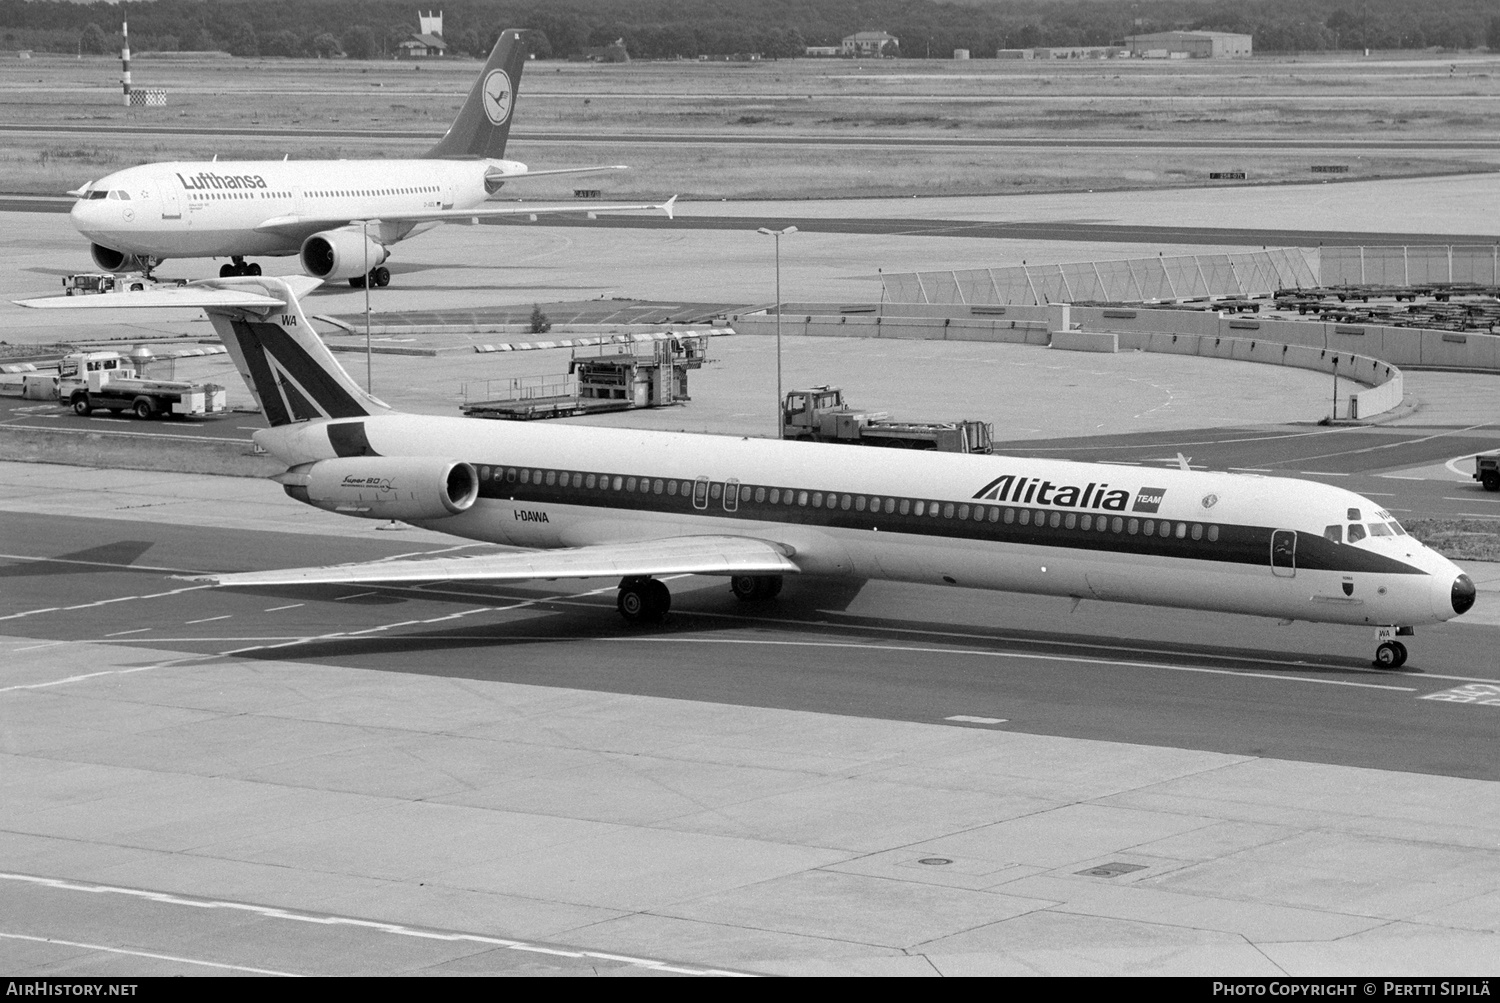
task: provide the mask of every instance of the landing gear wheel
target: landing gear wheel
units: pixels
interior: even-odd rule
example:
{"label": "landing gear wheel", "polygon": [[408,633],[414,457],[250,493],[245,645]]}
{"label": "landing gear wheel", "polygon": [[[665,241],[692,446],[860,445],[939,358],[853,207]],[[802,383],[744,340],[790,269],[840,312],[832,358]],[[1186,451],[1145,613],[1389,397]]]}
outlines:
{"label": "landing gear wheel", "polygon": [[219,271],[219,276],[222,278],[234,277],[237,273],[235,267],[230,264],[223,264]]}
{"label": "landing gear wheel", "polygon": [[617,597],[617,609],[629,623],[658,623],[664,618],[670,607],[670,592],[664,584],[654,579],[633,578],[622,581]]}
{"label": "landing gear wheel", "polygon": [[390,274],[389,269],[383,266],[379,266],[371,271],[370,276],[375,286],[379,288],[383,288],[388,286],[390,282]]}
{"label": "landing gear wheel", "polygon": [[1378,668],[1389,669],[1398,668],[1405,663],[1407,656],[1407,650],[1401,642],[1388,641],[1380,644],[1377,648],[1373,665]]}
{"label": "landing gear wheel", "polygon": [[348,279],[349,285],[353,288],[364,288],[366,284],[366,276],[355,276]]}
{"label": "landing gear wheel", "polygon": [[257,263],[251,263],[245,267],[244,274],[251,276],[260,276],[262,272],[261,266]]}
{"label": "landing gear wheel", "polygon": [[86,395],[80,395],[72,400],[71,406],[76,415],[87,417],[93,410],[91,403]]}
{"label": "landing gear wheel", "polygon": [[145,420],[151,419],[155,413],[155,409],[151,401],[145,398],[138,398],[133,404],[132,409],[137,418]]}
{"label": "landing gear wheel", "polygon": [[782,577],[778,575],[760,576],[743,575],[731,577],[730,583],[733,594],[742,601],[752,602],[771,599],[780,593],[783,583]]}

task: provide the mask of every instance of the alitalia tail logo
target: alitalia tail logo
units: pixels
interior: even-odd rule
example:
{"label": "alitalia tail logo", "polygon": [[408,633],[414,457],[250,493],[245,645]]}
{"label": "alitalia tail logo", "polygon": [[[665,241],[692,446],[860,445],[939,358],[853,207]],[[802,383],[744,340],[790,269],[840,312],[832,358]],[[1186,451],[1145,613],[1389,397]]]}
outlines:
{"label": "alitalia tail logo", "polygon": [[264,189],[268,187],[264,177],[257,175],[235,175],[227,176],[209,172],[202,172],[190,178],[185,178],[180,173],[176,174],[183,188],[190,190],[251,189]]}
{"label": "alitalia tail logo", "polygon": [[[973,495],[973,499],[1064,507],[1098,509],[1110,511],[1125,511],[1132,501],[1129,490],[1112,488],[1106,483],[1090,483],[1081,488],[1075,485],[1055,484],[1050,481],[1007,474],[994,479]],[[1157,513],[1165,493],[1164,488],[1146,487],[1137,491],[1131,511]]]}

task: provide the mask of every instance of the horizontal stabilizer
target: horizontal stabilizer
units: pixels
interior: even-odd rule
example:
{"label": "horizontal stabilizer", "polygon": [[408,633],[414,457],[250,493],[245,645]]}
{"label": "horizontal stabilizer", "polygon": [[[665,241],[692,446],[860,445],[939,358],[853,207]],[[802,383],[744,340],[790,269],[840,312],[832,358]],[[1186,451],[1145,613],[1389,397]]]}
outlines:
{"label": "horizontal stabilizer", "polygon": [[[244,308],[263,311],[285,307],[288,303],[287,297],[273,292],[277,287],[260,279],[259,278],[208,279],[185,284],[149,283],[144,290],[50,296],[12,301],[22,307],[42,309],[194,308]],[[288,276],[278,280],[288,286],[294,295],[300,297],[321,284],[321,280],[306,276]]]}
{"label": "horizontal stabilizer", "polygon": [[513,552],[465,557],[395,560],[361,564],[192,577],[196,581],[211,581],[220,586],[387,583],[443,580],[500,581],[575,578],[654,576],[674,574],[709,574],[714,575],[798,573],[801,569],[789,558],[789,548],[765,540],[730,536],[694,536],[546,551]]}
{"label": "horizontal stabilizer", "polygon": [[603,165],[598,166],[533,170],[529,169],[519,173],[511,174],[495,175],[496,180],[507,182],[535,177],[575,174],[584,174],[628,170],[628,165]]}

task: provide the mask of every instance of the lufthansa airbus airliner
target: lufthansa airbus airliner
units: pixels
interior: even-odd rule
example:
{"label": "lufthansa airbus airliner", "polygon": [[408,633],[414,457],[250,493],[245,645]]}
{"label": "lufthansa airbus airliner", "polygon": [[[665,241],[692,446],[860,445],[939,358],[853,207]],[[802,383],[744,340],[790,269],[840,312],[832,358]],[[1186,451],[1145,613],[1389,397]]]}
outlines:
{"label": "lufthansa airbus airliner", "polygon": [[[299,256],[304,273],[325,280],[348,280],[353,286],[388,285],[390,245],[445,222],[475,222],[483,218],[582,211],[580,205],[483,207],[507,182],[529,177],[623,169],[617,166],[530,171],[524,163],[503,159],[526,52],[517,29],[504,30],[460,112],[442,139],[420,159],[315,161],[175,162],[150,164],[118,171],[70,193],[78,199],[70,213],[75,227],[90,241],[93,261],[107,272],[151,271],[162,260],[181,258],[230,258],[220,271],[220,277],[260,275],[260,265],[246,262],[247,256]],[[588,211],[662,209],[670,215],[673,200],[661,205],[588,205]]]}
{"label": "lufthansa airbus airliner", "polygon": [[788,574],[815,573],[1198,609],[1376,628],[1376,666],[1398,667],[1408,656],[1402,640],[1416,625],[1443,622],[1472,608],[1477,589],[1460,568],[1412,538],[1380,504],[1338,487],[1288,478],[947,453],[901,451],[751,438],[402,414],[361,390],[310,327],[298,299],[318,283],[297,277],[210,280],[165,290],[26,301],[23,305],[56,307],[203,306],[270,424],[253,440],[288,469],[274,477],[295,500],[354,517],[400,521],[465,538],[534,549],[528,552],[215,575],[226,586],[619,577],[618,610],[630,621],[659,621],[671,600],[661,575],[723,575],[741,600],[768,601]]}

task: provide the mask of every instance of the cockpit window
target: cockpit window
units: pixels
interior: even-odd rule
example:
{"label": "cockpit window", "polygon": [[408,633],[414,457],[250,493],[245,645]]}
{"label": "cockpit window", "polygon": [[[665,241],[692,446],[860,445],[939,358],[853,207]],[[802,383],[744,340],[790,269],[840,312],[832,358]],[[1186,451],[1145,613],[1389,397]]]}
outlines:
{"label": "cockpit window", "polygon": [[1360,509],[1356,508],[1349,508],[1346,515],[1347,521],[1356,522],[1361,520],[1361,516]]}
{"label": "cockpit window", "polygon": [[1370,534],[1376,537],[1393,536],[1394,534],[1383,522],[1371,522],[1368,527]]}
{"label": "cockpit window", "polygon": [[1366,535],[1365,529],[1363,525],[1358,523],[1351,523],[1348,528],[1348,542],[1352,544],[1364,539]]}
{"label": "cockpit window", "polygon": [[110,193],[105,190],[93,190],[86,193],[83,198],[90,200],[106,199]]}
{"label": "cockpit window", "polygon": [[[131,200],[128,192],[124,190],[111,190],[107,192],[107,198],[113,200]],[[91,197],[95,197],[95,193],[91,193]]]}
{"label": "cockpit window", "polygon": [[1400,523],[1392,519],[1388,524],[1395,534],[1399,536],[1409,535],[1400,524]]}
{"label": "cockpit window", "polygon": [[1342,525],[1338,524],[1334,524],[1325,527],[1323,534],[1325,538],[1335,543],[1343,543],[1343,532]]}

